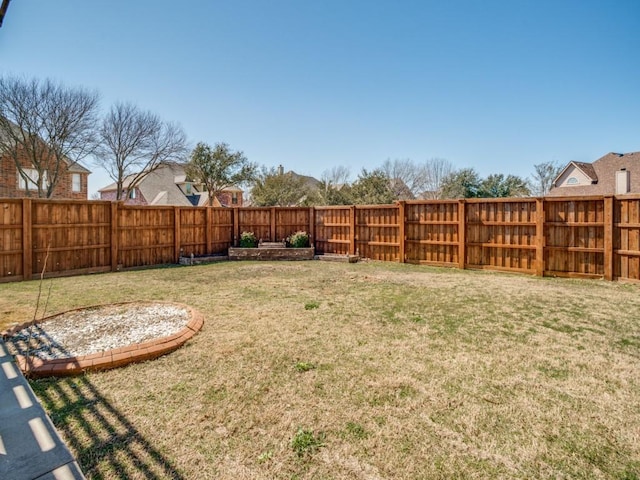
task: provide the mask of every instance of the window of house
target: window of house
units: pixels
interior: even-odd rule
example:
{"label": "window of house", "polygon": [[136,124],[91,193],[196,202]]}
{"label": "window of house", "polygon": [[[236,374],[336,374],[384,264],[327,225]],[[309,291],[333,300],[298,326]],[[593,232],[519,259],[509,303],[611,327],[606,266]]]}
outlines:
{"label": "window of house", "polygon": [[186,183],[185,187],[186,193],[186,195],[191,195],[192,193],[192,184],[190,183]]}
{"label": "window of house", "polygon": [[232,192],[232,204],[238,204],[238,193],[236,192]]}
{"label": "window of house", "polygon": [[128,192],[128,198],[131,199],[135,199],[136,197],[136,189],[134,188]]}
{"label": "window of house", "polygon": [[579,184],[579,182],[577,178],[575,177],[569,177],[566,183],[568,185],[575,185]]}
{"label": "window of house", "polygon": [[75,192],[81,192],[82,188],[81,181],[81,175],[78,173],[73,173],[72,176],[72,191]]}
{"label": "window of house", "polygon": [[[27,186],[29,190],[37,190],[38,186],[37,184],[39,176],[37,169],[23,169],[22,173],[29,179],[27,181],[20,172],[17,173],[18,189],[23,190],[27,190]],[[43,187],[48,187],[47,176],[46,172],[44,172]]]}

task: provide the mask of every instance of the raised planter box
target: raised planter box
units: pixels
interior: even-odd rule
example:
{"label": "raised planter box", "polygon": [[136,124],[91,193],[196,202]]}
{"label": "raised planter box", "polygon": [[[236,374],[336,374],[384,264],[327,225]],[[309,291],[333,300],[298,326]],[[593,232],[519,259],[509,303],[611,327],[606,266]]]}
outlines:
{"label": "raised planter box", "polygon": [[228,252],[229,260],[313,260],[314,256],[314,248],[287,248],[283,247],[273,248],[249,248],[229,247]]}

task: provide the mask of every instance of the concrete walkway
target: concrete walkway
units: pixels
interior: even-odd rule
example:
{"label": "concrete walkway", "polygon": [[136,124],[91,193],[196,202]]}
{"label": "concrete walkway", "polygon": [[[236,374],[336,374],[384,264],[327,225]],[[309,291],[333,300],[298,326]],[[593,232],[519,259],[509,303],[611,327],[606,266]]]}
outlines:
{"label": "concrete walkway", "polygon": [[68,480],[85,478],[67,447],[62,441],[28,383],[14,362],[5,345],[0,338],[0,479],[15,480]]}

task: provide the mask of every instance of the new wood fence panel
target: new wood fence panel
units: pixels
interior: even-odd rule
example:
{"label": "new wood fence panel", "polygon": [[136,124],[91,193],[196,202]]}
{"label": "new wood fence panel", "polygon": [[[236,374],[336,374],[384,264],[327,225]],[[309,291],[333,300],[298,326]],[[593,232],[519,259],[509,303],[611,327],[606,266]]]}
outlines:
{"label": "new wood fence panel", "polygon": [[175,207],[145,207],[121,206],[118,210],[119,215],[118,222],[118,251],[119,255],[118,264],[125,268],[172,263],[176,263],[175,254]]}
{"label": "new wood fence panel", "polygon": [[193,207],[191,208],[180,208],[180,236],[179,240],[180,248],[184,256],[196,255],[205,255],[210,253],[207,243],[207,207]]}
{"label": "new wood fence panel", "polygon": [[310,228],[310,212],[309,208],[297,208],[284,207],[276,209],[275,213],[276,237],[277,241],[285,239],[292,234],[298,231],[304,231],[309,233]]}
{"label": "new wood fence panel", "polygon": [[458,201],[436,201],[427,203],[422,203],[407,202],[405,206],[405,249],[406,261],[410,263],[451,266],[458,264],[459,225],[458,210]]}
{"label": "new wood fence panel", "polygon": [[627,280],[640,280],[640,198],[626,198],[622,197],[614,200],[614,277]]}
{"label": "new wood fence panel", "polygon": [[13,281],[23,279],[23,204],[22,200],[17,200],[3,199],[0,203],[0,281]]}
{"label": "new wood fence panel", "polygon": [[581,199],[575,198],[565,199],[545,198],[545,273],[551,275],[566,276],[599,277],[604,275],[604,198],[585,197]]}
{"label": "new wood fence panel", "polygon": [[321,254],[333,254],[346,255],[350,253],[351,235],[351,217],[352,207],[347,206],[343,207],[316,207],[315,212],[315,243],[316,253]]}
{"label": "new wood fence panel", "polygon": [[399,232],[400,228],[399,219],[399,209],[397,205],[388,205],[384,206],[356,206],[355,235],[355,243],[356,249],[362,257],[382,261],[399,261],[400,243]]}
{"label": "new wood fence panel", "polygon": [[111,269],[110,216],[110,202],[80,202],[41,200],[32,200],[32,274],[39,274],[44,271],[47,275],[66,273],[77,271],[105,271]]}
{"label": "new wood fence panel", "polygon": [[210,224],[211,229],[209,251],[210,254],[222,254],[226,255],[229,247],[233,246],[234,239],[233,226],[234,228],[233,217],[233,210],[228,208],[219,208],[210,208],[210,213],[211,217]]}
{"label": "new wood fence panel", "polygon": [[272,225],[271,220],[272,208],[256,207],[254,208],[242,208],[238,209],[239,218],[238,220],[240,236],[244,232],[253,232],[258,240],[269,241],[277,241],[277,239],[272,238],[271,227]]}
{"label": "new wood fence panel", "polygon": [[466,265],[471,268],[482,268],[529,273],[535,273],[536,261],[536,228],[537,216],[535,199],[510,200],[496,199],[489,200],[468,200],[466,210]]}

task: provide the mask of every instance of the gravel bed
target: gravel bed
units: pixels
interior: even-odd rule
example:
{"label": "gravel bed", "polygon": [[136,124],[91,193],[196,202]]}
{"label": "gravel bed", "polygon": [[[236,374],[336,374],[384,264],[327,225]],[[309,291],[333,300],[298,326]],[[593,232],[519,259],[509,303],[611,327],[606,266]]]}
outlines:
{"label": "gravel bed", "polygon": [[54,317],[21,330],[5,341],[11,354],[27,355],[47,360],[82,356],[172,335],[184,328],[189,320],[189,313],[186,308],[174,305],[162,304],[127,304],[91,308],[65,313]]}

